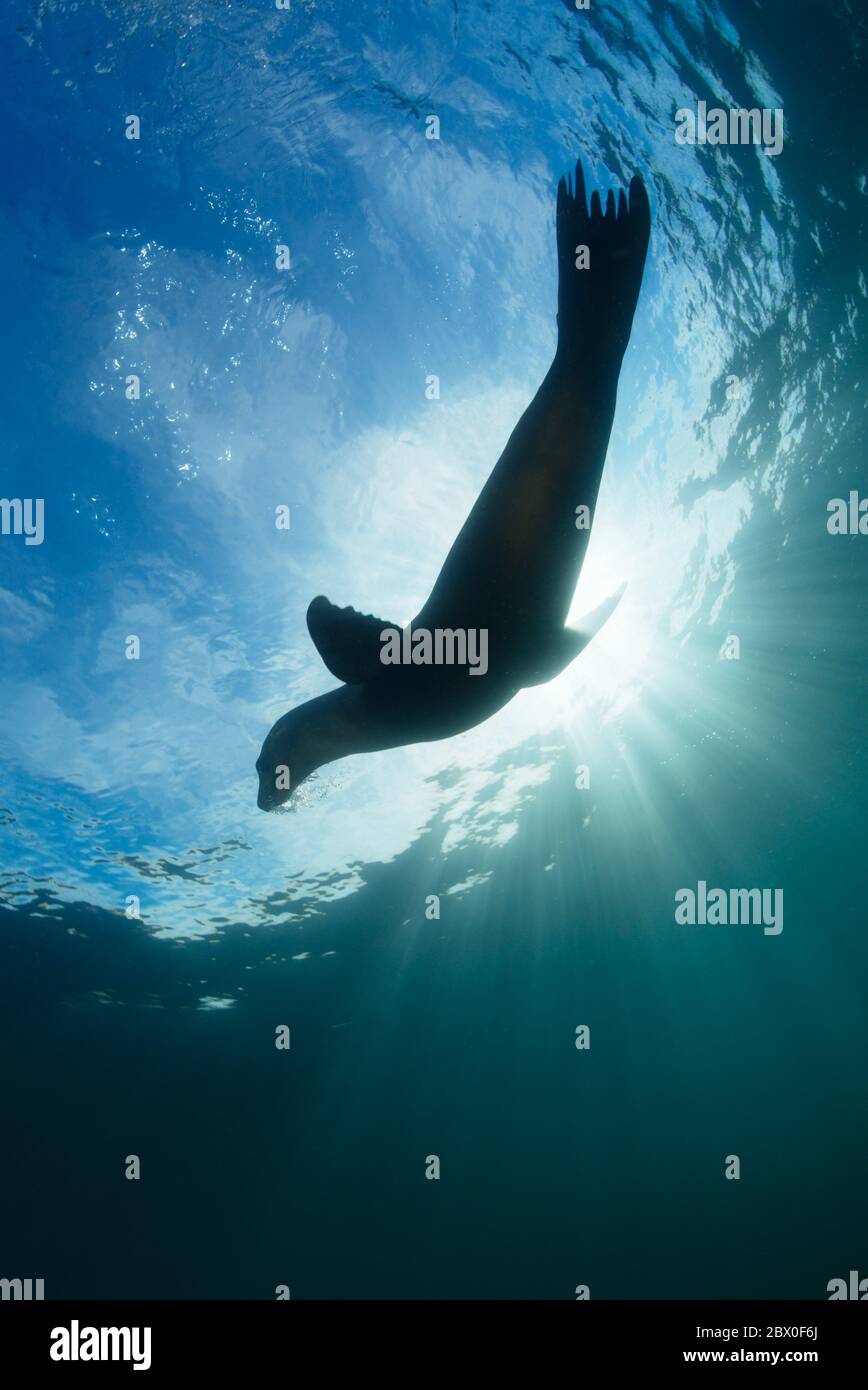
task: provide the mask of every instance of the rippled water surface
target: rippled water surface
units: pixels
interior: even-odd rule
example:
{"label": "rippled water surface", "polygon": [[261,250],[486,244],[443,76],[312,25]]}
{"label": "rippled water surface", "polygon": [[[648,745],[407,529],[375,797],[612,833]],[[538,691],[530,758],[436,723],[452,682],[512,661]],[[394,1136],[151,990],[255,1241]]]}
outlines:
{"label": "rippled water surface", "polygon": [[[294,0],[291,7],[154,0],[11,0],[4,15],[2,234],[2,496],[45,498],[44,544],[0,538],[0,848],[7,1108],[19,1141],[7,1167],[6,1260],[46,1279],[49,1296],[269,1297],[282,1281],[299,1297],[570,1297],[579,1282],[607,1297],[824,1297],[827,1281],[868,1260],[864,1206],[864,841],[865,537],[829,535],[826,506],[865,479],[865,22],[850,4],[652,3],[364,3]],[[619,611],[576,665],[459,739],[334,763],[307,784],[292,815],[258,813],[254,762],[266,730],[284,710],[332,687],[303,622],[314,593],[403,624],[420,609],[461,522],[551,360],[555,339],[554,188],[576,156],[603,190],[642,171],[653,203],[652,244],[576,615],[628,580]],[[696,883],[782,888],[785,927],[676,925],[674,893]],[[784,149],[676,144],[675,110],[698,103],[783,110]],[[140,1152],[151,1181],[134,1201],[118,1176],[126,1153]],[[440,1186],[423,1179],[426,1154],[443,1164]],[[292,1025],[290,1053],[272,1047],[278,1024]],[[723,1180],[728,1154],[741,1155],[742,1180]],[[276,246],[291,248],[291,270],[275,269]]]}

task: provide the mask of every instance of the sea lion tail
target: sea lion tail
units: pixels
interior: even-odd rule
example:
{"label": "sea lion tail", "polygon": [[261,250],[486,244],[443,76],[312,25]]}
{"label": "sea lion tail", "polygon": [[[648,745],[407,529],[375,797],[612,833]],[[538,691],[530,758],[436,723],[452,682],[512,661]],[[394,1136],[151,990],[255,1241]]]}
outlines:
{"label": "sea lion tail", "polygon": [[557,188],[556,223],[558,263],[558,358],[564,363],[596,369],[600,364],[618,366],[627,345],[642,278],[651,227],[651,215],[647,192],[640,176],[633,176],[628,193],[609,191],[604,206],[598,190],[593,189],[589,205],[581,162],[576,162],[575,179],[561,177]]}

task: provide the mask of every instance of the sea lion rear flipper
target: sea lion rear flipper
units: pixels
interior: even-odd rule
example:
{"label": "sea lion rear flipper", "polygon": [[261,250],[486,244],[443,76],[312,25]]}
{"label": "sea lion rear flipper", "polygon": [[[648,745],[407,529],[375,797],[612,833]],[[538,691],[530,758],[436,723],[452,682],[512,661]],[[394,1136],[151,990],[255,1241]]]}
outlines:
{"label": "sea lion rear flipper", "polygon": [[532,671],[521,683],[527,687],[546,683],[562,672],[584,649],[612,614],[620,601],[626,588],[626,582],[596,608],[581,618],[575,628],[569,627],[556,629],[544,643],[540,643]]}
{"label": "sea lion rear flipper", "polygon": [[380,673],[383,669],[380,659],[382,631],[398,626],[368,615],[362,615],[351,607],[339,608],[321,595],[313,599],[307,611],[307,624],[310,635],[326,667],[338,679],[349,684],[360,684]]}

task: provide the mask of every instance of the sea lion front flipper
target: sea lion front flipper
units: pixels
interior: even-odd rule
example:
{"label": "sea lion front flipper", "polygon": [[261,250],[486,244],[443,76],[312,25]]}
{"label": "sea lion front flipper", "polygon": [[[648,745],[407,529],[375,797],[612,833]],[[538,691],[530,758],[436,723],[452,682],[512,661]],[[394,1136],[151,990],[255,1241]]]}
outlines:
{"label": "sea lion front flipper", "polygon": [[322,595],[313,599],[307,611],[307,624],[310,635],[327,669],[340,681],[351,684],[359,684],[381,673],[382,633],[387,629],[401,628],[369,615],[361,614],[351,607],[339,608]]}
{"label": "sea lion front flipper", "polygon": [[561,673],[584,649],[613,613],[627,588],[625,583],[596,608],[581,618],[575,628],[569,627],[557,629],[538,645],[531,670],[522,681],[523,688],[546,683]]}

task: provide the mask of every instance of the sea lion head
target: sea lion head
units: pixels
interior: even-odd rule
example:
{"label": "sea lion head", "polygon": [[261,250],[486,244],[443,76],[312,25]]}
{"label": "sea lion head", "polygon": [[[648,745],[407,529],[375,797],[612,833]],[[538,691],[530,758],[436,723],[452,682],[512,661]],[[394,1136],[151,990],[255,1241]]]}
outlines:
{"label": "sea lion head", "polygon": [[256,763],[259,785],[257,803],[260,810],[272,811],[289,801],[296,789],[320,764],[313,747],[309,722],[304,713],[306,706],[300,706],[284,715],[275,723],[267,735]]}
{"label": "sea lion head", "polygon": [[290,800],[302,782],[323,765],[362,750],[366,745],[365,717],[358,714],[355,696],[346,685],[307,701],[286,713],[273,725],[264,742],[256,766],[259,782],[257,802],[259,808],[268,811],[275,810]]}

